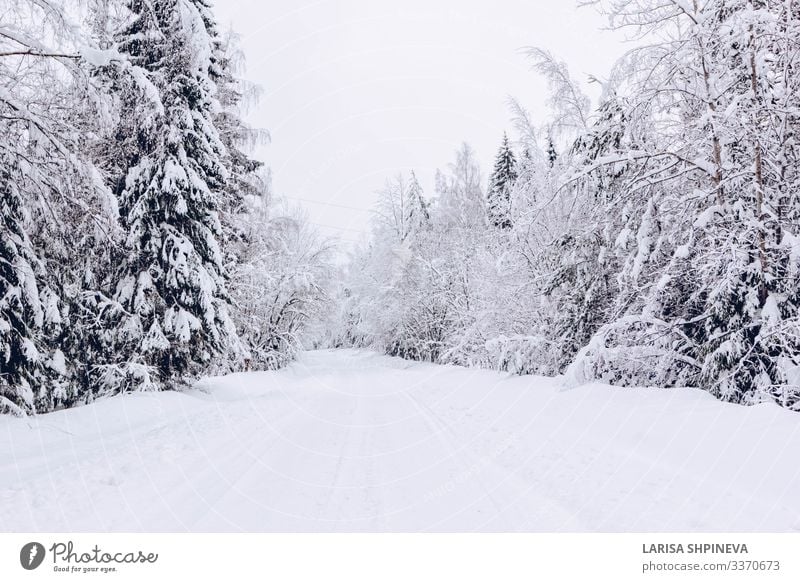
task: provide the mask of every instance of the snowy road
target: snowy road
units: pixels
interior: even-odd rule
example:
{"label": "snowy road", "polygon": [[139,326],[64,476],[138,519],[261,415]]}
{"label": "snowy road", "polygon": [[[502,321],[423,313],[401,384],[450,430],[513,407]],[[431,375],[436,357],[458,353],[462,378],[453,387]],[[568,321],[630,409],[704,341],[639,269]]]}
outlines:
{"label": "snowy road", "polygon": [[305,353],[300,361],[280,372],[243,374],[205,380],[192,392],[129,395],[29,420],[0,418],[0,524],[2,531],[533,531],[800,530],[800,416],[770,405],[746,408],[720,403],[701,391],[610,388],[599,385],[564,391],[554,379],[512,377],[492,372],[412,363],[363,351],[343,350]]}

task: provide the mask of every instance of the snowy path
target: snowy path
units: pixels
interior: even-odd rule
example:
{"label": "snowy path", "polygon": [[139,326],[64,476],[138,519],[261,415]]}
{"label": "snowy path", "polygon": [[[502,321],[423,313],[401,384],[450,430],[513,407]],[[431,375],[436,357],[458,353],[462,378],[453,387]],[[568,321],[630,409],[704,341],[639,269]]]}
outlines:
{"label": "snowy path", "polygon": [[307,352],[299,362],[280,372],[243,374],[205,380],[193,392],[130,395],[29,420],[0,418],[0,531],[517,531],[800,530],[800,416],[769,405],[746,408],[723,404],[697,390],[631,390],[598,385],[564,391],[555,379],[515,378],[492,372],[412,363],[358,350]]}

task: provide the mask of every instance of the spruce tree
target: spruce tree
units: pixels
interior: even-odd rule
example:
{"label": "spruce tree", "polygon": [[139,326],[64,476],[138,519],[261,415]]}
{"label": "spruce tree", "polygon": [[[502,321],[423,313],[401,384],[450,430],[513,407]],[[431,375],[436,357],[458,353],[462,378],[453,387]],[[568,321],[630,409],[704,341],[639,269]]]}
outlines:
{"label": "spruce tree", "polygon": [[549,165],[552,169],[558,159],[558,154],[551,136],[548,139],[547,157]]}
{"label": "spruce tree", "polygon": [[23,197],[19,187],[25,181],[17,163],[3,155],[0,159],[0,278],[0,412],[23,414],[50,410],[53,404],[53,396],[49,379],[53,377],[54,367],[63,366],[63,359],[59,356],[54,360],[47,346],[45,332],[58,314],[55,295],[45,286],[43,265],[25,231]]}
{"label": "spruce tree", "polygon": [[208,369],[214,358],[223,354],[236,335],[228,315],[226,286],[220,242],[222,230],[218,214],[228,175],[223,160],[226,151],[213,122],[216,109],[212,36],[209,31],[210,16],[205,3],[186,0],[131,0],[129,7],[134,19],[119,36],[119,48],[158,91],[161,100],[149,119],[138,120],[139,159],[128,169],[120,201],[121,218],[127,237],[127,248],[114,298],[124,311],[117,323],[117,345],[126,356],[117,390],[144,386],[168,388],[168,382],[182,376]]}
{"label": "spruce tree", "polygon": [[238,38],[233,32],[228,32],[224,37],[220,34],[212,13],[211,4],[206,0],[192,0],[202,18],[208,37],[208,42],[211,47],[209,77],[216,87],[216,98],[220,106],[212,118],[224,148],[223,162],[228,171],[228,177],[220,210],[223,214],[244,212],[244,195],[261,196],[267,188],[258,171],[264,167],[263,162],[251,158],[245,150],[253,143],[268,138],[267,132],[249,127],[242,119],[243,104],[248,91],[252,93],[256,92],[255,88],[247,86],[246,82],[238,77],[235,63],[238,50],[237,46]]}
{"label": "spruce tree", "polygon": [[490,224],[499,229],[508,229],[512,227],[511,210],[511,190],[517,178],[516,159],[510,147],[507,135],[504,134],[502,143],[497,155],[487,194],[487,210]]}
{"label": "spruce tree", "polygon": [[406,215],[404,222],[409,233],[415,233],[420,231],[430,220],[430,214],[426,200],[425,202],[423,191],[413,170],[412,171],[405,194],[407,199],[403,206]]}

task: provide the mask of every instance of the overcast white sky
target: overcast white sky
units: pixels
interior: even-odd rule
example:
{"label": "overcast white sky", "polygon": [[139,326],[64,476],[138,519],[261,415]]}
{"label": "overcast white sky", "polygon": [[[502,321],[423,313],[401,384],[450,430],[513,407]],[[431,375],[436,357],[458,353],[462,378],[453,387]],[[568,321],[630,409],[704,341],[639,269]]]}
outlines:
{"label": "overcast white sky", "polygon": [[532,71],[521,47],[541,46],[568,63],[574,76],[584,82],[590,73],[602,78],[626,48],[619,35],[602,30],[607,21],[591,9],[577,9],[573,0],[217,0],[215,8],[223,28],[230,25],[240,34],[247,61],[246,78],[261,85],[265,94],[247,120],[270,131],[273,141],[255,154],[272,168],[276,192],[304,203],[314,222],[324,226],[324,232],[353,240],[366,226],[377,188],[393,173],[415,169],[425,190],[431,193],[434,168],[446,166],[460,142],[467,141],[475,148],[487,173],[504,130],[510,128],[507,98],[514,95],[539,119],[546,119],[547,85]]}

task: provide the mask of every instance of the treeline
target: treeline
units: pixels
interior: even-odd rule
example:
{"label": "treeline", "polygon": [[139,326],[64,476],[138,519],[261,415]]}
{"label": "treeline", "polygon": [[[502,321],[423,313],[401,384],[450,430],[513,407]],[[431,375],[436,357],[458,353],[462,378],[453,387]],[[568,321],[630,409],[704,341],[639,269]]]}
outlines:
{"label": "treeline", "polygon": [[413,175],[392,179],[383,190],[371,241],[354,253],[328,341],[335,345],[375,345],[390,354],[420,360],[491,367],[521,374],[566,374],[570,382],[603,381],[619,385],[699,386],[721,399],[739,403],[773,401],[793,409],[800,409],[800,193],[798,157],[800,150],[800,3],[782,0],[711,0],[704,2],[613,0],[592,2],[607,13],[613,26],[641,35],[642,45],[627,54],[604,83],[601,105],[593,111],[564,65],[542,50],[529,51],[537,70],[551,81],[553,118],[536,128],[523,108],[515,106],[515,140],[504,140],[487,184],[469,147],[463,147],[448,170],[437,175],[434,195],[426,199]]}
{"label": "treeline", "polygon": [[286,211],[270,193],[268,171],[246,152],[264,135],[243,122],[243,109],[258,93],[238,76],[242,64],[233,33],[221,34],[207,0],[91,0],[87,2],[17,0],[0,5],[0,411],[21,414],[48,411],[124,391],[171,389],[200,374],[280,366],[294,355],[299,331],[321,306],[329,249],[301,216]]}

